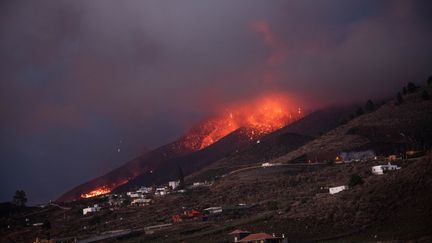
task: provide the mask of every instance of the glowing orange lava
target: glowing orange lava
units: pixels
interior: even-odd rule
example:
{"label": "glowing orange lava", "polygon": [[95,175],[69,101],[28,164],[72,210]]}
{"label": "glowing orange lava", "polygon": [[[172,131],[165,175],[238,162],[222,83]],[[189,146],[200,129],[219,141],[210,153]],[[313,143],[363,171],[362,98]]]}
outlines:
{"label": "glowing orange lava", "polygon": [[91,191],[87,193],[81,194],[81,198],[89,198],[97,196],[106,194],[111,192],[111,189],[106,186],[105,186],[98,188]]}
{"label": "glowing orange lava", "polygon": [[110,193],[111,191],[119,186],[124,184],[128,182],[130,180],[121,180],[121,181],[116,183],[112,183],[111,186],[105,185],[94,189],[89,192],[81,194],[80,197],[83,198],[89,198],[98,196]]}
{"label": "glowing orange lava", "polygon": [[190,148],[197,149],[202,149],[216,142],[230,133],[241,127],[248,128],[249,138],[253,139],[281,128],[302,117],[302,110],[286,97],[281,95],[269,95],[257,99],[251,102],[234,105],[220,113],[220,115],[210,119],[203,123],[197,128],[193,129],[188,135],[187,143]]}

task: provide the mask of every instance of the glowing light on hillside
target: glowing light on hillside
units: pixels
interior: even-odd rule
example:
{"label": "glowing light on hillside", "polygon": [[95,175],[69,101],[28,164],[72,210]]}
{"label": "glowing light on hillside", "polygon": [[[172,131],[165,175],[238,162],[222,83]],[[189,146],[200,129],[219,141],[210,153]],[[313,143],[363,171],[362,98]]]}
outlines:
{"label": "glowing light on hillside", "polygon": [[302,109],[297,106],[289,99],[285,96],[281,95],[268,95],[249,102],[233,105],[221,112],[219,116],[214,117],[204,122],[196,128],[192,129],[187,136],[186,142],[188,147],[199,150],[207,147],[239,128],[243,127],[248,129],[248,135],[251,140],[281,128],[298,119],[302,116]]}

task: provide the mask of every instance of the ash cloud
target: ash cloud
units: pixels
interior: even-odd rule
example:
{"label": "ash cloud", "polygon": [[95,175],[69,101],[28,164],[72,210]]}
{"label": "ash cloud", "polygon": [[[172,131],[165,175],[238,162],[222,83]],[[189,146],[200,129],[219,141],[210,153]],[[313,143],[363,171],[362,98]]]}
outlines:
{"label": "ash cloud", "polygon": [[54,198],[67,189],[112,169],[147,150],[177,138],[195,123],[226,104],[255,97],[267,92],[287,92],[309,109],[315,109],[324,104],[352,102],[393,95],[402,84],[411,81],[423,81],[432,71],[432,18],[428,10],[432,7],[430,1],[233,1],[56,1],[2,1],[0,8],[0,106],[2,117],[1,128],[0,201],[9,200],[17,188],[27,191],[32,202],[39,202]]}

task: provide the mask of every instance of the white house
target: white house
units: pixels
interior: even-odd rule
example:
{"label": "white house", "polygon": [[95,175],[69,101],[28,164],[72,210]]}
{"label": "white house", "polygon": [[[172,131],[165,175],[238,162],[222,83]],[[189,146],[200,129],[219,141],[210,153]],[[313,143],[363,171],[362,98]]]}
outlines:
{"label": "white house", "polygon": [[153,187],[142,187],[135,192],[143,194],[148,194],[152,192],[153,191]]}
{"label": "white house", "polygon": [[331,194],[335,194],[348,189],[348,186],[342,185],[344,186],[330,187],[329,189],[329,193]]}
{"label": "white house", "polygon": [[262,165],[260,166],[265,167],[270,167],[274,165],[274,164],[267,162],[266,163],[262,163]]}
{"label": "white house", "polygon": [[223,210],[222,207],[218,206],[220,207],[210,207],[202,210],[205,212],[210,213],[208,214],[213,214],[222,213]]}
{"label": "white house", "polygon": [[100,211],[101,207],[99,206],[97,205],[99,204],[96,204],[92,207],[88,207],[83,209],[83,215],[86,215],[87,213],[91,213],[95,212]]}
{"label": "white house", "polygon": [[132,199],[131,205],[147,205],[152,201],[151,199],[143,198],[138,198],[133,200]]}
{"label": "white house", "polygon": [[136,192],[127,192],[127,196],[131,197],[132,198],[139,198],[143,197],[142,193]]}
{"label": "white house", "polygon": [[164,187],[159,187],[161,188],[156,188],[155,193],[156,196],[163,196],[167,194],[167,189]]}
{"label": "white house", "polygon": [[371,169],[372,173],[378,175],[382,175],[386,172],[384,171],[392,171],[401,169],[402,168],[396,165],[392,165],[391,163],[386,164],[388,165],[383,165],[373,166]]}
{"label": "white house", "polygon": [[178,181],[169,181],[168,185],[173,189],[171,190],[174,190],[178,187],[180,182]]}

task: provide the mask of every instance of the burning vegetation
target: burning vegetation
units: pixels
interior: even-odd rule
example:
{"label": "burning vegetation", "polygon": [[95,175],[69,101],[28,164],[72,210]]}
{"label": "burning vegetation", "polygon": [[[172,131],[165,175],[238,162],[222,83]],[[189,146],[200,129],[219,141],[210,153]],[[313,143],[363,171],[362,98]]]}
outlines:
{"label": "burning vegetation", "polygon": [[204,122],[190,131],[186,138],[186,146],[195,150],[203,149],[214,143],[234,131],[242,127],[248,130],[248,136],[250,140],[254,139],[283,127],[302,117],[303,115],[302,109],[297,106],[285,96],[279,95],[271,95],[259,98],[251,102],[235,105],[225,110],[218,115]]}

